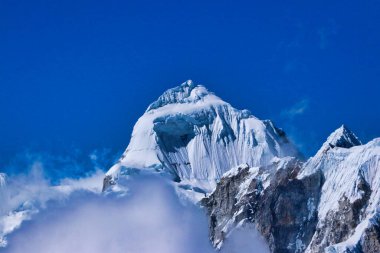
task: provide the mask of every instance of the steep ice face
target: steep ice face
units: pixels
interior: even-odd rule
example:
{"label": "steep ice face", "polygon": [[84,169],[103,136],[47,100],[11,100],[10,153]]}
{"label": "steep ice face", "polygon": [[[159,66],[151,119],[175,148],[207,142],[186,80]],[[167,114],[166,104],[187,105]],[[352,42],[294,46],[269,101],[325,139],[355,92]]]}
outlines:
{"label": "steep ice face", "polygon": [[237,110],[200,85],[196,85],[191,81],[187,81],[178,87],[168,90],[154,102],[148,108],[144,115],[139,119],[134,127],[130,143],[118,163],[113,166],[107,173],[105,183],[106,185],[114,182],[116,178],[130,168],[144,169],[151,168],[168,172],[183,183],[209,185],[210,189],[214,187],[216,182],[226,171],[243,163],[253,166],[266,165],[273,157],[297,156],[298,154],[296,150],[286,137],[283,131],[275,127],[271,121],[262,121],[255,117],[248,110]]}

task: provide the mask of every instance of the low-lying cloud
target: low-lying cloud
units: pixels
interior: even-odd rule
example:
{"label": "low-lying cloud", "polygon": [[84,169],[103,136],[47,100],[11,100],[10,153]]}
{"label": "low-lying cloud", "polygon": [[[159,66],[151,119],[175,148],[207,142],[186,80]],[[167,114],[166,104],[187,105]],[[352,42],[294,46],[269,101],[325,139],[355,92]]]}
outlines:
{"label": "low-lying cloud", "polygon": [[131,189],[128,196],[120,198],[113,196],[106,197],[88,193],[78,193],[63,205],[58,203],[51,203],[49,208],[35,216],[33,220],[26,223],[15,233],[9,237],[9,245],[5,252],[19,253],[30,252],[49,253],[72,252],[95,253],[111,252],[115,253],[128,252],[134,253],[149,252],[183,253],[192,252],[214,252],[208,240],[207,225],[206,218],[200,209],[189,203],[184,206],[178,199],[170,185],[156,178],[150,178],[131,181],[129,188]]}
{"label": "low-lying cloud", "polygon": [[[217,252],[210,244],[208,232],[208,224],[206,214],[199,206],[178,198],[173,185],[168,179],[152,174],[137,175],[125,182],[128,190],[126,195],[109,194],[105,195],[101,193],[101,186],[104,173],[95,169],[90,176],[77,179],[69,178],[61,179],[55,185],[44,173],[44,166],[40,159],[31,163],[30,170],[26,173],[19,174],[8,178],[5,187],[0,190],[1,205],[0,216],[0,232],[7,237],[8,245],[1,252],[12,253],[59,253],[63,252],[100,253],[108,252],[113,253],[149,253],[153,252],[162,253],[213,253]],[[265,243],[254,229],[240,228],[230,235],[221,251],[223,253],[264,253],[269,252]],[[5,241],[0,240],[0,244],[5,245]]]}

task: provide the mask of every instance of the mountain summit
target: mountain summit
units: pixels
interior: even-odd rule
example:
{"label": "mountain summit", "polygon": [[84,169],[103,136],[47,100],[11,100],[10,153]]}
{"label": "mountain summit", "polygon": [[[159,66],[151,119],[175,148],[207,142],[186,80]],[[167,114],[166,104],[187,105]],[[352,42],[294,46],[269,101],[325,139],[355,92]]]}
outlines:
{"label": "mountain summit", "polygon": [[214,188],[217,181],[225,172],[238,165],[245,163],[251,166],[267,165],[274,157],[298,156],[298,151],[287,138],[284,132],[268,120],[260,120],[246,110],[237,110],[201,85],[197,85],[189,80],[177,87],[167,90],[154,102],[148,108],[135,125],[129,145],[117,164],[116,164],[107,172],[104,184],[105,188],[116,183],[117,179],[131,169],[152,169],[170,174],[178,182],[187,189],[201,188],[203,192],[207,192]]}
{"label": "mountain summit", "polygon": [[346,148],[350,148],[354,146],[360,145],[362,144],[361,142],[355,134],[343,124],[341,127],[336,130],[329,136],[327,140],[323,145],[323,147],[328,147],[328,146],[332,148],[337,147]]}
{"label": "mountain summit", "polygon": [[210,94],[206,88],[200,85],[195,85],[192,80],[187,80],[187,81],[176,87],[168,90],[163,93],[159,98],[148,107],[147,112],[164,106],[170,104],[194,103],[205,97]]}
{"label": "mountain summit", "polygon": [[359,139],[348,127],[343,124],[343,125],[331,133],[327,139],[323,144],[314,157],[312,157],[306,162],[302,171],[301,176],[309,175],[319,169],[323,170],[329,166],[323,168],[321,161],[331,161],[328,158],[333,151],[342,152],[347,152],[344,150],[359,146],[363,144]]}

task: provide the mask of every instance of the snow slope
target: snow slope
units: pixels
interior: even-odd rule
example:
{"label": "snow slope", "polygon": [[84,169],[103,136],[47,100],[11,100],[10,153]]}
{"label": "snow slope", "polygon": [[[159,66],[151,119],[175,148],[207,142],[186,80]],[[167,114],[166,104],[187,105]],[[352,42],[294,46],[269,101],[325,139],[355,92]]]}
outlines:
{"label": "snow slope", "polygon": [[[333,245],[339,242],[339,247],[334,252],[344,252],[344,241],[347,241],[347,245],[352,245],[354,241],[359,242],[365,231],[371,224],[378,222],[377,220],[370,222],[379,214],[380,196],[380,138],[375,139],[362,146],[359,140],[347,127],[343,126],[332,133],[315,156],[309,159],[299,177],[299,179],[318,170],[322,171],[324,178],[324,183],[321,191],[320,202],[318,208],[318,220],[317,231],[309,247],[306,252],[316,252],[316,248],[325,245]],[[336,228],[338,222],[340,228]]]}
{"label": "snow slope", "polygon": [[[375,199],[379,199],[380,183],[380,170],[379,166],[380,152],[380,138],[376,139],[364,145],[360,145],[361,143],[356,137],[347,139],[345,143],[357,143],[349,148],[336,146],[326,150],[325,148],[328,144],[335,143],[335,140],[344,138],[344,134],[338,136],[337,133],[341,133],[344,127],[348,132],[349,130],[343,126],[330,135],[326,142],[314,157],[309,160],[304,166],[304,170],[300,177],[310,173],[311,171],[320,170],[324,173],[325,181],[322,191],[321,202],[319,208],[319,213],[320,217],[324,217],[328,210],[337,206],[339,200],[344,194],[352,202],[361,197],[361,191],[357,189],[359,181],[363,179],[368,183],[371,188],[374,188]],[[374,210],[375,201],[369,206],[370,210]]]}
{"label": "snow slope", "polygon": [[209,191],[214,188],[217,181],[226,171],[244,162],[250,166],[267,165],[274,157],[297,156],[297,151],[289,141],[282,130],[275,127],[271,121],[267,120],[263,121],[255,117],[247,110],[237,110],[207,90],[204,86],[196,85],[190,80],[177,87],[168,90],[154,102],[148,108],[144,114],[137,122],[134,127],[130,143],[119,161],[107,172],[105,180],[105,188],[115,183],[118,178],[130,169],[144,169],[149,168],[170,173],[175,179],[190,188],[202,188],[202,191]]}

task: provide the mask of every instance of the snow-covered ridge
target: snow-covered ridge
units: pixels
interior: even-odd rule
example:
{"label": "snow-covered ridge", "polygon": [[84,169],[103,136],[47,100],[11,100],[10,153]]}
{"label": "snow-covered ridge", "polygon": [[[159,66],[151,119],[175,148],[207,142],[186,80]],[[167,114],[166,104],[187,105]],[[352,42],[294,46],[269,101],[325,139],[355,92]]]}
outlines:
{"label": "snow-covered ridge", "polygon": [[287,138],[284,132],[268,120],[261,120],[255,117],[247,110],[237,110],[201,85],[196,85],[191,81],[187,81],[179,86],[168,90],[154,102],[148,108],[144,115],[139,119],[134,127],[130,143],[118,163],[113,166],[106,174],[105,184],[113,184],[120,175],[130,168],[144,169],[148,168],[168,172],[180,181],[187,181],[193,184],[209,182],[210,190],[214,187],[216,182],[225,172],[238,165],[245,163],[252,167],[268,164],[274,157],[297,156],[298,152]]}

